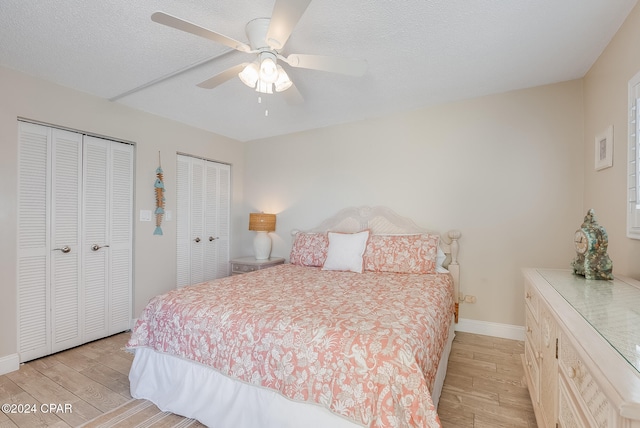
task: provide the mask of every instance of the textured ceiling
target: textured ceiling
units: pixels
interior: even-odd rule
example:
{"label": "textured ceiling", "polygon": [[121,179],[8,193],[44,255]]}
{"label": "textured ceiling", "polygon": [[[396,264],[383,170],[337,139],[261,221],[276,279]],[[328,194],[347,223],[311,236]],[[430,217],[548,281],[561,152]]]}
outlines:
{"label": "textured ceiling", "polygon": [[0,65],[120,103],[242,141],[274,136],[408,110],[440,103],[583,77],[613,36],[638,0],[402,0],[313,0],[282,51],[283,55],[298,53],[363,58],[369,63],[364,77],[352,77],[283,65],[306,101],[301,105],[288,105],[280,94],[262,96],[262,104],[257,104],[258,94],[235,78],[214,89],[200,89],[196,84],[238,63],[251,61],[254,56],[233,50],[209,40],[152,22],[149,16],[156,11],[164,11],[246,43],[245,26],[251,19],[270,16],[275,0],[146,0],[142,1],[120,0],[98,1],[74,0],[0,0]]}

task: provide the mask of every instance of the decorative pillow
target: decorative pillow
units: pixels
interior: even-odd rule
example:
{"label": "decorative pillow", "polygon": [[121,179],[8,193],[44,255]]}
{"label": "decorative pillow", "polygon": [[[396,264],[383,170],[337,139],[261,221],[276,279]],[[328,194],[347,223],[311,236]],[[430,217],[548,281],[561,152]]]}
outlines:
{"label": "decorative pillow", "polygon": [[327,235],[324,233],[306,233],[300,232],[295,235],[295,237],[290,254],[290,263],[295,265],[321,267],[324,263],[327,256],[327,250],[329,243]]}
{"label": "decorative pillow", "polygon": [[435,273],[436,269],[439,241],[439,235],[421,234],[419,235],[373,235],[369,241],[364,257],[365,270],[379,272],[414,273]]}
{"label": "decorative pillow", "polygon": [[343,233],[329,232],[328,235],[329,244],[327,252],[327,256],[322,269],[327,270],[349,271],[359,273],[363,273],[363,257],[369,236],[369,230],[356,233]]}

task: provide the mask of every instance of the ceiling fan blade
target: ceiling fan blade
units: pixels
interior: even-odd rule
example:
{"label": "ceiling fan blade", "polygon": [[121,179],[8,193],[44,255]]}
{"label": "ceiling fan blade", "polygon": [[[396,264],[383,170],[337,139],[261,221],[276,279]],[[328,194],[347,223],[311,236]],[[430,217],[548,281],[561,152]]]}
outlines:
{"label": "ceiling fan blade", "polygon": [[243,52],[251,52],[251,48],[246,44],[223,35],[212,31],[190,22],[162,12],[156,12],[151,15],[151,19],[155,22],[183,31],[206,38]]}
{"label": "ceiling fan blade", "polygon": [[296,25],[306,10],[312,0],[276,0],[272,14],[266,40],[269,46],[275,49],[282,49]]}
{"label": "ceiling fan blade", "polygon": [[367,69],[367,63],[365,60],[315,55],[292,54],[285,58],[279,57],[293,67],[297,67],[332,72],[358,77],[363,76]]}
{"label": "ceiling fan blade", "polygon": [[243,63],[232,67],[202,82],[196,85],[199,87],[206,89],[211,89],[237,76],[249,63]]}
{"label": "ceiling fan blade", "polygon": [[303,103],[304,99],[299,91],[295,85],[296,84],[291,84],[293,85],[286,90],[281,93],[288,105],[298,105]]}

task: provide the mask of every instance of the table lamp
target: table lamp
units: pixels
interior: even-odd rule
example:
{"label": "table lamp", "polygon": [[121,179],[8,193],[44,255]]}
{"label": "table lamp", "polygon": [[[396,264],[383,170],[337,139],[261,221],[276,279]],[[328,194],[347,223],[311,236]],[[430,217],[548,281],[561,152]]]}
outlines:
{"label": "table lamp", "polygon": [[267,233],[275,231],[276,219],[276,214],[256,213],[250,213],[249,226],[249,230],[256,231],[257,233],[253,241],[254,249],[254,255],[257,260],[264,260],[269,259],[271,251],[272,243],[271,239]]}

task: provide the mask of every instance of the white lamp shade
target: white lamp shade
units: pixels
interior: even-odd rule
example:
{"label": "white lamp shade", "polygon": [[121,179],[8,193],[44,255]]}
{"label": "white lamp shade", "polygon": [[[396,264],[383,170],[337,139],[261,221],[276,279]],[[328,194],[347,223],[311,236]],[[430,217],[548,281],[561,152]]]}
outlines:
{"label": "white lamp shade", "polygon": [[278,77],[278,70],[275,62],[271,57],[267,57],[262,60],[260,66],[259,75],[261,80],[267,83],[275,83]]}
{"label": "white lamp shade", "polygon": [[276,92],[281,92],[287,89],[292,86],[292,82],[289,78],[287,74],[284,70],[280,65],[277,66],[278,72],[278,77],[275,83],[275,88]]}
{"label": "white lamp shade", "polygon": [[257,64],[254,62],[245,67],[238,75],[241,81],[246,85],[250,87],[255,88],[259,77],[259,72]]}
{"label": "white lamp shade", "polygon": [[257,260],[265,260],[270,258],[272,242],[270,237],[266,231],[257,231],[253,242],[254,248],[254,255]]}

